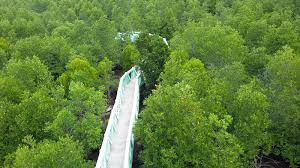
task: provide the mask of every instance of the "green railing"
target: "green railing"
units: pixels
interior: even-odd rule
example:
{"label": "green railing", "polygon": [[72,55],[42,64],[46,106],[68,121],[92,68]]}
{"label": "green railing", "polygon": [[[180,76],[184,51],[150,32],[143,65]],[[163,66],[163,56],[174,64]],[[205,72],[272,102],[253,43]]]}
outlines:
{"label": "green railing", "polygon": [[134,98],[133,105],[130,122],[127,137],[125,151],[124,162],[124,168],[131,168],[132,166],[133,155],[134,143],[134,137],[133,132],[132,134],[134,124],[138,117],[139,109],[140,91],[140,87],[139,87],[142,83],[143,78],[142,78],[140,73],[138,73],[137,76],[136,85],[135,83]]}
{"label": "green railing", "polygon": [[107,165],[110,154],[112,139],[114,136],[116,131],[116,127],[118,123],[119,115],[121,111],[121,106],[123,102],[124,96],[124,92],[125,86],[129,83],[131,79],[136,78],[137,78],[135,86],[134,94],[133,109],[129,127],[127,136],[128,135],[126,143],[125,151],[125,155],[123,163],[124,163],[124,168],[126,168],[131,167],[133,155],[133,151],[134,141],[132,131],[133,126],[138,115],[139,107],[139,86],[143,83],[142,78],[140,72],[137,67],[133,67],[123,75],[120,79],[116,98],[115,103],[111,112],[107,127],[104,136],[100,151],[97,162],[96,167],[97,168],[106,168],[109,166]]}

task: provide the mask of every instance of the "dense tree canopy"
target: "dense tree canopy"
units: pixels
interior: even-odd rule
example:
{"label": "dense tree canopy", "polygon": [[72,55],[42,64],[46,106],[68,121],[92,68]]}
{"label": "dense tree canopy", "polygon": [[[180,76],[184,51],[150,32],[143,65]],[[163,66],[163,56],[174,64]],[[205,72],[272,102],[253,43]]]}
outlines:
{"label": "dense tree canopy", "polygon": [[180,83],[173,86],[167,86],[158,88],[146,102],[147,107],[141,116],[142,118],[141,122],[138,122],[136,133],[140,141],[145,147],[142,153],[142,157],[145,167],[231,167],[240,167],[239,155],[241,152],[241,148],[234,136],[229,134],[226,130],[232,119],[229,115],[224,119],[220,119],[216,116],[212,114],[207,116],[205,111],[201,109],[201,103],[197,101],[194,93],[190,86],[183,83]]}
{"label": "dense tree canopy", "polygon": [[270,93],[269,93],[272,98],[272,106],[270,110],[270,116],[272,119],[272,134],[277,148],[275,152],[282,155],[287,158],[293,163],[299,163],[300,157],[299,139],[295,138],[300,136],[300,129],[299,125],[300,121],[299,115],[300,107],[299,103],[300,73],[300,59],[299,55],[295,54],[291,48],[285,48],[278,52],[270,61],[267,66],[266,72],[269,78],[271,87]]}
{"label": "dense tree canopy", "polygon": [[[1,132],[0,143],[0,168],[3,164],[5,159],[14,164],[7,164],[8,167],[41,167],[45,166],[60,167],[71,167],[75,165],[79,167],[88,167],[94,165],[91,163],[87,164],[84,159],[91,150],[98,149],[101,143],[102,129],[101,114],[105,111],[106,103],[104,92],[109,79],[99,78],[100,74],[111,74],[108,70],[99,69],[95,66],[106,56],[116,61],[120,52],[118,42],[114,39],[116,32],[112,22],[106,18],[100,2],[78,1],[49,1],[45,0],[9,1],[0,1],[0,23],[1,27],[0,44],[0,86],[1,90],[0,103],[0,128]],[[18,147],[26,136],[31,136],[35,141],[35,147]],[[69,156],[65,155],[68,151],[74,151]],[[56,161],[50,164],[49,160]]]}
{"label": "dense tree canopy", "polygon": [[190,57],[200,58],[207,66],[222,66],[231,63],[235,61],[243,61],[246,56],[246,47],[243,45],[244,41],[240,35],[230,27],[217,24],[213,26],[209,26],[205,25],[207,23],[199,23],[195,24],[190,24],[186,26],[182,34],[174,37],[172,44],[175,48],[181,49],[187,51]]}
{"label": "dense tree canopy", "polygon": [[293,168],[300,164],[300,0],[131,0],[0,0],[0,167],[93,167],[94,163],[87,160],[89,152],[99,150],[107,121],[101,117],[115,97],[117,81],[124,72],[137,65],[141,68],[145,83],[141,100],[145,100],[140,117],[135,127],[135,134],[139,148],[138,159],[143,167],[203,167],[207,168],[224,167],[261,167],[265,157],[286,162]]}
{"label": "dense tree canopy", "polygon": [[72,135],[75,140],[79,140],[82,144],[85,150],[89,151],[98,147],[100,143],[102,121],[101,123],[101,115],[105,110],[105,101],[103,97],[103,92],[97,91],[93,88],[89,88],[85,87],[82,83],[77,83],[71,82],[69,95],[69,99],[65,103],[65,109],[60,110],[54,121],[46,128],[52,132],[56,138],[61,137],[68,135],[68,136]]}
{"label": "dense tree canopy", "polygon": [[46,140],[40,143],[36,144],[35,140],[29,138],[31,137],[25,137],[27,138],[23,141],[27,144],[18,148],[15,154],[15,159],[11,166],[14,167],[66,167],[64,168],[71,167],[76,167],[81,168],[86,167],[90,167],[92,166],[91,162],[86,162],[83,158],[83,150],[79,144],[68,137],[64,138],[60,138],[57,142]]}
{"label": "dense tree canopy", "polygon": [[147,88],[149,90],[154,88],[159,76],[163,69],[163,67],[166,61],[169,56],[169,50],[168,46],[164,43],[162,37],[145,33],[144,33],[142,34],[141,34],[136,43],[138,51],[139,51],[141,55],[138,64],[143,70]]}

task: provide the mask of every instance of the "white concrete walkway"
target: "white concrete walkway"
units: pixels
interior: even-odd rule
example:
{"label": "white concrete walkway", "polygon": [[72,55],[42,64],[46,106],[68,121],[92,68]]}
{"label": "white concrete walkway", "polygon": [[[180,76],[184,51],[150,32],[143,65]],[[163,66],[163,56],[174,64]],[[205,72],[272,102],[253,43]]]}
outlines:
{"label": "white concrete walkway", "polygon": [[130,119],[132,111],[133,106],[134,96],[135,87],[139,86],[135,86],[137,78],[134,79],[131,79],[129,83],[125,86],[124,97],[124,98],[119,116],[119,120],[117,126],[117,130],[112,140],[112,142],[110,154],[108,161],[108,167],[111,168],[122,168],[125,154],[125,150],[126,142],[130,121]]}

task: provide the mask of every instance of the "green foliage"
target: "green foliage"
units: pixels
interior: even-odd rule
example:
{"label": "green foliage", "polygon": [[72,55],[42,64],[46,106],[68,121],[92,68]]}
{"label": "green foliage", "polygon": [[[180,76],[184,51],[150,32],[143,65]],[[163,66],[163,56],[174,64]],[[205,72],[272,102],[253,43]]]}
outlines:
{"label": "green foliage", "polygon": [[262,76],[265,70],[265,67],[268,62],[268,58],[270,57],[266,52],[266,48],[262,47],[260,47],[252,50],[248,57],[244,61],[245,68],[249,75],[256,76]]}
{"label": "green foliage", "polygon": [[75,140],[79,140],[79,142],[84,146],[85,151],[89,151],[93,149],[97,149],[101,143],[101,127],[102,129],[101,115],[105,110],[106,104],[103,93],[92,88],[87,88],[81,83],[76,83],[72,82],[70,86],[70,92],[69,99],[66,104],[66,110],[60,111],[54,120],[47,128],[56,138],[64,136],[72,136]]}
{"label": "green foliage", "polygon": [[[47,138],[58,140],[60,136],[65,138],[67,134],[80,142],[75,143],[83,145],[86,153],[80,152],[80,159],[70,156],[64,158],[63,147],[54,148],[49,158],[34,163],[34,156],[43,157],[45,151],[39,154],[35,153],[32,148],[18,157],[19,163],[14,167],[75,167],[86,167],[83,155],[93,149],[97,149],[101,143],[102,130],[101,113],[105,111],[106,101],[102,92],[95,89],[102,89],[102,84],[110,83],[111,65],[118,63],[120,52],[118,43],[115,39],[117,32],[113,21],[106,18],[100,3],[96,1],[78,0],[51,1],[45,0],[13,1],[1,0],[0,15],[0,128],[0,168],[6,155],[8,165],[14,162],[15,156],[14,152],[20,144],[24,136],[31,135],[38,141],[42,141]],[[107,56],[115,62],[106,61],[104,68],[108,68],[100,72],[95,68],[97,63]],[[103,83],[99,79],[99,73],[105,73]],[[62,161],[56,158],[56,154],[59,159],[65,159],[67,165],[62,165]],[[71,59],[75,55],[81,57]],[[59,149],[59,154],[53,152]],[[25,158],[26,154],[32,160]],[[76,82],[84,84],[71,84]]]}
{"label": "green foliage", "polygon": [[255,38],[255,36],[251,36],[255,34],[256,34],[258,39],[260,38],[259,34],[263,33],[264,29],[260,29],[256,30],[253,28],[258,27],[263,28],[264,26],[264,21],[262,21],[256,22],[262,17],[263,13],[263,7],[262,3],[259,3],[255,0],[247,0],[243,1],[235,0],[237,1],[233,1],[231,8],[229,8],[230,12],[228,12],[225,10],[220,12],[224,12],[224,18],[225,16],[224,22],[229,25],[230,25],[234,28],[242,35],[246,37],[250,37],[249,40]]}
{"label": "green foliage", "polygon": [[218,24],[214,26],[207,26],[203,23],[192,23],[187,26],[182,33],[178,34],[171,42],[173,48],[183,50],[187,52],[190,57],[194,57],[200,59],[207,67],[212,66],[223,66],[227,64],[231,63],[235,61],[239,62],[244,60],[247,55],[247,51],[245,46],[243,45],[244,41],[235,30],[230,27]]}
{"label": "green foliage", "polygon": [[71,83],[70,88],[70,98],[69,96],[70,103],[68,109],[72,112],[78,117],[80,117],[86,113],[89,112],[97,116],[98,116],[103,112],[105,111],[105,101],[103,93],[101,91],[97,91],[93,88],[89,88],[84,85],[81,83]]}
{"label": "green foliage", "polygon": [[8,55],[4,50],[0,48],[0,71],[8,61],[9,60]]}
{"label": "green foliage", "polygon": [[209,112],[213,113],[222,118],[225,116],[223,115],[227,115],[231,114],[229,113],[233,105],[234,105],[233,98],[238,90],[239,90],[240,86],[247,83],[248,81],[248,77],[245,72],[243,65],[240,63],[234,62],[236,63],[231,64],[219,69],[214,69],[213,71],[209,71],[211,76],[213,77],[210,81],[209,86],[206,91],[207,92],[207,96],[203,99],[202,98],[204,105],[205,103],[204,109]]}
{"label": "green foliage", "polygon": [[92,31],[93,38],[95,38],[97,43],[94,45],[99,45],[99,43],[101,44],[101,48],[99,49],[100,55],[101,53],[102,58],[104,58],[104,56],[109,56],[109,58],[115,62],[118,62],[120,53],[119,48],[115,39],[116,34],[117,36],[117,32],[113,27],[113,23],[106,19],[102,18],[101,18],[92,25],[92,27],[93,33]]}
{"label": "green foliage", "polygon": [[281,51],[277,52],[275,56],[271,59],[267,66],[267,74],[271,80],[272,84],[279,89],[284,86],[288,85],[292,82],[295,82],[295,86],[300,89],[300,71],[299,67],[300,63],[300,57],[294,53],[293,49],[292,49],[288,47],[284,47]]}
{"label": "green foliage", "polygon": [[270,28],[268,32],[264,38],[263,41],[264,46],[269,50],[266,50],[270,53],[275,53],[285,45],[288,45],[295,49],[295,50],[300,51],[299,45],[300,47],[300,41],[299,36],[295,30],[295,29],[292,23],[285,21],[287,22],[283,22],[278,28],[274,27]]}
{"label": "green foliage", "polygon": [[24,98],[23,100],[17,107],[18,114],[15,119],[16,119],[17,127],[19,131],[18,136],[22,137],[22,135],[33,135],[34,139],[40,140],[44,138],[49,136],[48,134],[44,132],[44,128],[45,128],[47,122],[52,122],[57,113],[58,107],[59,109],[58,102],[57,103],[56,100],[50,97],[49,96],[46,90],[39,90],[31,95],[31,96]]}
{"label": "green foliage", "polygon": [[61,167],[65,168],[70,167],[79,167],[77,168],[86,167],[90,167],[92,166],[91,162],[88,162],[83,159],[84,155],[82,146],[77,142],[74,141],[68,137],[64,138],[60,138],[57,142],[53,141],[46,140],[40,143],[32,142],[30,144],[19,147],[15,153],[15,159],[12,165],[6,167],[31,167],[35,168],[40,167]]}
{"label": "green foliage", "polygon": [[140,66],[144,73],[145,81],[147,89],[149,90],[154,88],[158,78],[159,78],[160,73],[163,71],[163,67],[166,61],[169,56],[169,50],[168,46],[164,43],[162,38],[160,36],[156,35],[150,35],[146,33],[142,33],[139,37],[136,43],[137,43],[137,48],[141,55],[140,60],[138,64]]}
{"label": "green foliage", "polygon": [[92,66],[90,64],[87,60],[79,58],[75,58],[69,62],[67,66],[67,69],[59,78],[60,83],[64,86],[65,91],[65,95],[68,96],[69,92],[70,83],[73,81],[76,82],[81,82],[85,85],[89,87],[93,87],[98,88],[99,82],[97,72],[97,70]]}
{"label": "green foliage", "polygon": [[[175,11],[171,10],[167,7],[172,4],[172,6],[176,8],[178,4],[174,3],[174,1],[170,3],[169,1],[164,0],[160,1],[159,1],[153,6],[154,8],[148,12],[145,16],[145,24],[149,32],[153,32],[162,36],[168,39],[171,39],[172,37],[173,32],[175,32],[177,26],[177,22],[176,18]],[[161,11],[159,12],[159,14],[157,10]]]}
{"label": "green foliage", "polygon": [[300,122],[299,114],[300,110],[299,99],[299,93],[300,83],[299,78],[300,57],[294,53],[294,51],[290,48],[286,47],[277,53],[270,61],[267,66],[267,73],[271,82],[271,88],[270,97],[272,97],[272,105],[270,115],[272,121],[271,130],[272,135],[276,145],[275,144],[276,148],[274,150],[275,154],[280,154],[289,160],[292,166],[296,167],[296,164],[300,162],[299,154],[300,154],[299,142],[300,130],[298,126]]}
{"label": "green foliage", "polygon": [[[141,159],[145,167],[258,167],[258,155],[275,155],[290,162],[290,167],[297,167],[300,163],[299,131],[300,47],[300,0],[294,0],[133,0],[24,0],[0,0],[0,168],[6,159],[5,166],[12,167],[84,167],[93,165],[84,161],[83,155],[99,147],[103,131],[101,116],[105,109],[106,103],[104,92],[109,99],[118,83],[111,66],[121,67],[125,71],[136,65],[140,66],[145,78],[146,97],[158,86],[146,102],[146,107],[141,119],[137,124],[138,142],[143,145]],[[133,32],[143,32],[135,43],[120,42],[116,37],[119,33],[129,34]],[[163,37],[169,41],[170,49],[163,41]],[[74,152],[61,152],[66,148]],[[27,146],[22,145],[23,137]]]}
{"label": "green foliage", "polygon": [[44,136],[48,136],[42,131],[46,122],[51,121],[55,112],[56,105],[54,100],[48,97],[47,92],[45,88],[50,87],[52,83],[52,78],[46,66],[42,64],[36,56],[30,59],[28,58],[24,60],[10,60],[5,69],[5,73],[0,78],[0,85],[1,91],[0,98],[1,106],[0,110],[1,134],[0,144],[1,148],[0,158],[1,162],[6,154],[12,152],[16,149],[18,144],[25,135],[31,134],[40,139]]}
{"label": "green foliage", "polygon": [[165,64],[163,73],[161,73],[160,79],[162,80],[162,84],[174,85],[175,84],[181,81],[179,73],[185,63],[187,63],[189,59],[187,53],[183,51],[175,51],[170,54],[170,57]]}
{"label": "green foliage", "polygon": [[48,70],[48,69],[37,57],[33,57],[31,58],[27,58],[23,60],[19,60],[13,59],[9,61],[5,70],[7,75],[8,76],[16,80],[18,84],[21,88],[30,92],[33,92],[38,89],[44,87],[50,87],[52,83],[52,77]]}
{"label": "green foliage", "polygon": [[63,111],[59,111],[56,117],[53,122],[49,125],[48,125],[46,129],[48,132],[48,130],[52,132],[52,133],[55,137],[59,137],[63,135],[70,135],[74,134],[74,125],[76,125],[76,116],[69,111],[67,110],[61,110]]}
{"label": "green foliage", "polygon": [[130,69],[132,67],[137,64],[140,58],[140,56],[139,52],[134,45],[130,44],[129,44],[125,46],[123,50],[122,56],[120,62],[122,66],[122,68],[126,71]]}
{"label": "green foliage", "polygon": [[218,79],[212,79],[209,87],[207,91],[207,95],[206,97],[202,99],[203,109],[208,112],[216,115],[221,118],[224,118],[224,116],[229,115],[228,108],[232,106],[232,97],[235,95],[232,92],[233,89],[230,86],[226,81]]}
{"label": "green foliage", "polygon": [[[59,103],[48,95],[48,91],[45,89],[40,89],[31,95],[27,94],[18,98],[18,101],[12,101],[14,100],[6,101],[8,97],[2,97],[5,99],[0,101],[0,128],[1,132],[0,144],[1,148],[0,157],[1,161],[3,160],[5,155],[14,151],[18,146],[21,142],[22,138],[27,135],[31,135],[38,140],[42,140],[43,138],[50,137],[50,135],[44,131],[47,122],[52,122],[56,115],[59,107]],[[12,93],[19,91],[15,86],[9,91],[14,91],[10,93]]]}
{"label": "green foliage", "polygon": [[47,10],[48,8],[48,1],[44,0],[35,0],[32,6],[32,10],[33,10],[38,13],[41,13]]}
{"label": "green foliage", "polygon": [[72,23],[66,23],[58,27],[53,30],[53,35],[65,39],[71,45],[75,53],[84,57],[90,62],[95,65],[102,59],[106,56],[115,62],[118,62],[119,54],[120,54],[119,47],[117,41],[113,38],[118,34],[114,28],[113,23],[109,21],[104,18],[100,17],[100,19],[93,23],[93,25],[86,24],[86,22],[82,20],[77,20]]}
{"label": "green foliage", "polygon": [[3,18],[3,19],[0,20],[0,36],[6,38],[11,37],[9,36],[13,36],[14,32],[12,30],[12,26],[10,22],[9,21],[9,20]]}
{"label": "green foliage", "polygon": [[161,86],[145,101],[146,107],[137,123],[135,132],[139,142],[143,144],[144,149],[141,154],[145,167],[231,167],[240,167],[239,155],[241,152],[241,148],[237,140],[233,135],[229,134],[226,130],[232,119],[229,115],[224,119],[219,119],[216,115],[211,114],[207,117],[202,109],[202,105],[197,100],[189,85],[181,83],[173,86]]}
{"label": "green foliage", "polygon": [[32,19],[32,15],[29,13],[23,10],[20,11],[22,11],[20,15],[26,15],[24,16],[16,17],[12,22],[11,28],[13,29],[12,33],[13,33],[15,37],[12,38],[21,39],[36,35],[42,35],[46,33],[46,29],[44,25],[40,22],[42,22],[42,20],[38,18],[34,19]]}
{"label": "green foliage", "polygon": [[11,102],[16,103],[20,102],[21,100],[22,95],[23,91],[24,91],[22,87],[17,81],[17,80],[11,77],[7,77],[1,77],[0,80],[0,88],[1,92],[0,93],[0,99],[3,101]]}
{"label": "green foliage", "polygon": [[269,115],[267,112],[267,110],[270,104],[266,96],[255,88],[255,83],[251,82],[250,84],[244,85],[240,87],[235,98],[232,112],[234,129],[234,133],[238,138],[242,144],[242,146],[244,149],[245,158],[252,162],[252,160],[259,152],[262,147],[264,152],[268,152],[270,145],[270,136],[267,130],[270,126],[270,122]]}
{"label": "green foliage", "polygon": [[14,56],[19,59],[24,59],[28,57],[36,56],[46,65],[47,65],[49,70],[53,76],[57,78],[58,76],[64,72],[64,68],[69,59],[70,55],[70,51],[71,51],[69,46],[64,39],[60,38],[52,37],[46,37],[42,38],[37,36],[33,36],[19,41],[16,44],[14,52]]}
{"label": "green foliage", "polygon": [[164,71],[161,75],[162,83],[162,85],[175,85],[176,83],[183,82],[190,85],[193,89],[195,92],[197,96],[201,97],[205,96],[208,88],[209,82],[209,78],[207,73],[204,67],[204,65],[200,60],[193,58],[189,60],[187,56],[184,52],[175,52],[171,54],[170,59],[165,65],[165,67]]}
{"label": "green foliage", "polygon": [[222,68],[214,70],[212,73],[214,76],[215,77],[223,81],[229,86],[230,90],[231,93],[227,93],[231,95],[232,95],[238,90],[240,86],[248,82],[248,77],[245,70],[244,65],[238,62],[233,62],[235,63],[229,64],[227,65]]}
{"label": "green foliage", "polygon": [[261,20],[255,21],[250,23],[247,28],[247,33],[246,31],[245,38],[246,42],[249,47],[258,47],[260,46],[262,42],[261,42],[266,35],[269,28],[269,26],[266,21],[267,20]]}
{"label": "green foliage", "polygon": [[10,57],[8,53],[8,51],[10,48],[10,43],[4,38],[0,36],[0,71],[3,68],[8,61]]}
{"label": "green foliage", "polygon": [[101,79],[101,83],[104,87],[105,85],[105,87],[108,92],[109,88],[112,78],[112,64],[113,62],[111,61],[106,57],[105,56],[103,60],[99,62],[98,67],[98,72]]}
{"label": "green foliage", "polygon": [[20,138],[17,133],[16,135],[15,128],[16,122],[14,118],[15,118],[16,114],[15,105],[7,101],[5,101],[1,100],[0,103],[0,134],[1,132],[0,141],[0,149],[1,147],[0,154],[0,162],[3,163],[4,159],[4,158],[7,154],[15,151],[20,140]]}

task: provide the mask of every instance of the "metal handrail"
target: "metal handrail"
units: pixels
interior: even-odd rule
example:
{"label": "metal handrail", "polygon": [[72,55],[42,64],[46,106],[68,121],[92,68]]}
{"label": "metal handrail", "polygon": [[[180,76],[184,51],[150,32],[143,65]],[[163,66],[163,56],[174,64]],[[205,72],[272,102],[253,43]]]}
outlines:
{"label": "metal handrail", "polygon": [[[111,112],[107,127],[104,136],[103,140],[96,165],[96,168],[106,168],[108,167],[107,163],[109,158],[111,145],[112,143],[112,139],[116,131],[116,127],[119,119],[119,114],[121,110],[121,106],[123,101],[124,95],[124,90],[125,86],[129,83],[131,79],[135,78],[137,75],[140,79],[141,78],[140,74],[138,72],[138,67],[133,67],[128,71],[124,73],[124,74],[120,79],[116,98],[115,103]],[[134,97],[134,107],[136,106],[136,102],[135,101],[136,101],[140,100],[135,97]],[[139,93],[136,94],[136,89],[135,90],[134,96],[137,96],[137,94],[139,98]],[[127,162],[131,163],[132,162],[132,158],[131,156],[131,161],[123,161],[127,163]],[[140,82],[136,83],[138,84],[136,88],[140,88],[139,87]],[[129,155],[125,152],[125,156]],[[132,136],[132,132],[130,135],[127,136]],[[136,80],[141,81],[141,79]],[[127,147],[127,143],[126,141],[126,145]],[[132,127],[129,128],[132,129]]]}
{"label": "metal handrail", "polygon": [[134,137],[133,133],[132,133],[135,122],[138,116],[139,108],[139,100],[140,96],[139,91],[139,87],[141,83],[141,79],[140,74],[141,76],[140,72],[137,76],[136,85],[135,83],[134,98],[133,105],[130,122],[127,137],[125,150],[124,163],[124,168],[131,168],[132,166],[133,155],[134,141]]}

